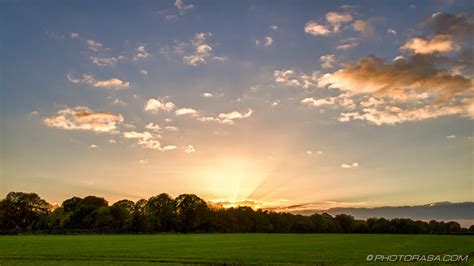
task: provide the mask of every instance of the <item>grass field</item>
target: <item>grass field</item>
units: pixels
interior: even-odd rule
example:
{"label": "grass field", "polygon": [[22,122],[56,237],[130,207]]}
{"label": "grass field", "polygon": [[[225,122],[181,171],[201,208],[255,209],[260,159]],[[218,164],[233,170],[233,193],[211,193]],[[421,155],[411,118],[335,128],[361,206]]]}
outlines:
{"label": "grass field", "polygon": [[66,236],[0,236],[0,265],[108,265],[113,264],[130,265],[153,263],[163,263],[178,264],[183,263],[216,264],[353,264],[366,263],[367,254],[450,254],[469,255],[470,259],[466,265],[473,265],[474,249],[474,236],[424,235],[367,235],[345,234],[214,234],[165,235],[88,235]]}

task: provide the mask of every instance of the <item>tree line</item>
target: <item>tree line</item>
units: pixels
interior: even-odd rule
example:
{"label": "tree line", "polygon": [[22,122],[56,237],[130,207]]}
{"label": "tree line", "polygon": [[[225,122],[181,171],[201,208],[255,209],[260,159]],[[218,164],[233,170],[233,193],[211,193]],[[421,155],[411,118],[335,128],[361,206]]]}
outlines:
{"label": "tree line", "polygon": [[36,233],[57,234],[86,233],[153,233],[168,232],[191,233],[335,233],[393,233],[416,234],[451,234],[474,233],[474,224],[468,228],[463,228],[456,222],[428,221],[414,221],[410,219],[398,219],[370,218],[366,220],[359,220],[350,215],[342,214],[332,216],[326,213],[307,216],[261,210],[254,210],[249,207],[223,208],[207,204],[204,200],[193,194],[182,194],[174,199],[165,193],[135,202],[126,199],[118,201],[111,205],[103,198],[94,196],[88,196],[84,198],[73,197],[64,201],[60,206],[54,207],[35,193],[11,192],[0,203],[0,234]]}

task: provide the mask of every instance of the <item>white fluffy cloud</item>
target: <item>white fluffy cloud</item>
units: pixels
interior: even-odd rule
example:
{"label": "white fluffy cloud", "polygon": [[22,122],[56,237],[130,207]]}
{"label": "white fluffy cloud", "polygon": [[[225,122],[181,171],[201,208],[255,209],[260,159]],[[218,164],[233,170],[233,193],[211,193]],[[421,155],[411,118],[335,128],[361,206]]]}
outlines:
{"label": "white fluffy cloud", "polygon": [[171,102],[167,102],[164,100],[157,99],[151,98],[146,102],[144,110],[147,111],[155,113],[161,110],[164,111],[169,112],[176,108],[176,106],[175,104]]}
{"label": "white fluffy cloud", "polygon": [[227,113],[219,113],[217,117],[209,116],[197,116],[198,120],[203,122],[212,121],[216,121],[220,123],[225,124],[231,125],[234,124],[234,120],[238,120],[243,119],[250,117],[253,113],[253,110],[249,108],[247,112],[243,113],[238,111],[234,111]]}
{"label": "white fluffy cloud", "polygon": [[454,42],[453,38],[449,35],[437,35],[432,38],[433,39],[413,38],[407,41],[401,48],[403,50],[407,50],[416,53],[422,54],[443,53],[447,53],[455,51],[459,49],[459,46]]}
{"label": "white fluffy cloud", "polygon": [[319,24],[317,22],[313,21],[310,21],[306,23],[304,29],[305,33],[315,36],[326,36],[330,34],[331,34],[331,30],[325,25]]}
{"label": "white fluffy cloud", "polygon": [[176,110],[175,113],[176,116],[189,115],[193,115],[191,116],[197,115],[197,111],[195,109],[189,108],[180,108]]}
{"label": "white fluffy cloud", "polygon": [[119,114],[114,114],[106,112],[94,111],[87,107],[83,106],[79,106],[75,107],[67,107],[58,111],[56,115],[44,118],[43,122],[46,126],[51,127],[59,128],[67,130],[81,130],[92,131],[100,133],[114,133],[117,127],[117,125],[123,122],[123,117]]}
{"label": "white fluffy cloud", "polygon": [[95,82],[94,82],[93,86],[95,87],[104,88],[108,88],[119,89],[128,88],[130,83],[129,82],[125,82],[117,78],[110,78],[112,79],[104,80],[99,80]]}
{"label": "white fluffy cloud", "polygon": [[168,145],[162,146],[159,140],[161,137],[160,135],[151,133],[147,131],[141,132],[132,131],[128,131],[123,133],[123,137],[127,139],[131,139],[136,140],[137,144],[147,149],[157,150],[162,151],[168,151],[175,150],[177,147],[174,145]]}

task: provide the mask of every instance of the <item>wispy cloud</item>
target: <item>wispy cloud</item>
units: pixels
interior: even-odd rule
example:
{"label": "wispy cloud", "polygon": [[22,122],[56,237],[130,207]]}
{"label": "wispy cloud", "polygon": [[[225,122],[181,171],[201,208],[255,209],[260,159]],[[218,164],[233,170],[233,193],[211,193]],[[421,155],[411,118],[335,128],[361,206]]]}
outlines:
{"label": "wispy cloud", "polygon": [[97,88],[104,88],[118,90],[125,89],[129,87],[131,82],[127,82],[115,77],[110,79],[100,80],[95,79],[93,75],[91,73],[87,73],[82,75],[82,77],[75,77],[71,74],[67,74],[67,78],[70,82],[75,83],[82,83],[90,85]]}
{"label": "wispy cloud", "polygon": [[183,64],[191,66],[196,66],[208,63],[208,61],[223,61],[227,60],[223,57],[214,55],[213,50],[213,45],[206,40],[213,35],[212,33],[206,32],[199,32],[201,33],[196,33],[194,37],[191,42],[192,49],[192,53],[186,54],[183,58]]}
{"label": "wispy cloud", "polygon": [[325,16],[325,21],[326,22],[322,23],[312,20],[305,24],[304,29],[305,33],[315,36],[325,36],[333,34],[339,32],[342,26],[352,21],[353,19],[352,15],[347,12],[328,12]]}

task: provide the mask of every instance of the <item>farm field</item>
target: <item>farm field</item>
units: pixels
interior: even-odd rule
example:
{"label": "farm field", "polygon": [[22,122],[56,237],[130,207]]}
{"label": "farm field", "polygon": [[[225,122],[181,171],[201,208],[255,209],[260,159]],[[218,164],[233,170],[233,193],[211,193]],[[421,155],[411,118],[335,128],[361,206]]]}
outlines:
{"label": "farm field", "polygon": [[155,263],[184,264],[272,264],[370,264],[374,265],[378,263],[367,263],[366,257],[371,254],[411,254],[426,255],[431,254],[470,255],[466,265],[472,265],[474,261],[474,236],[426,235],[387,235],[333,234],[159,234],[157,235],[74,235],[0,236],[0,265],[135,265]]}

